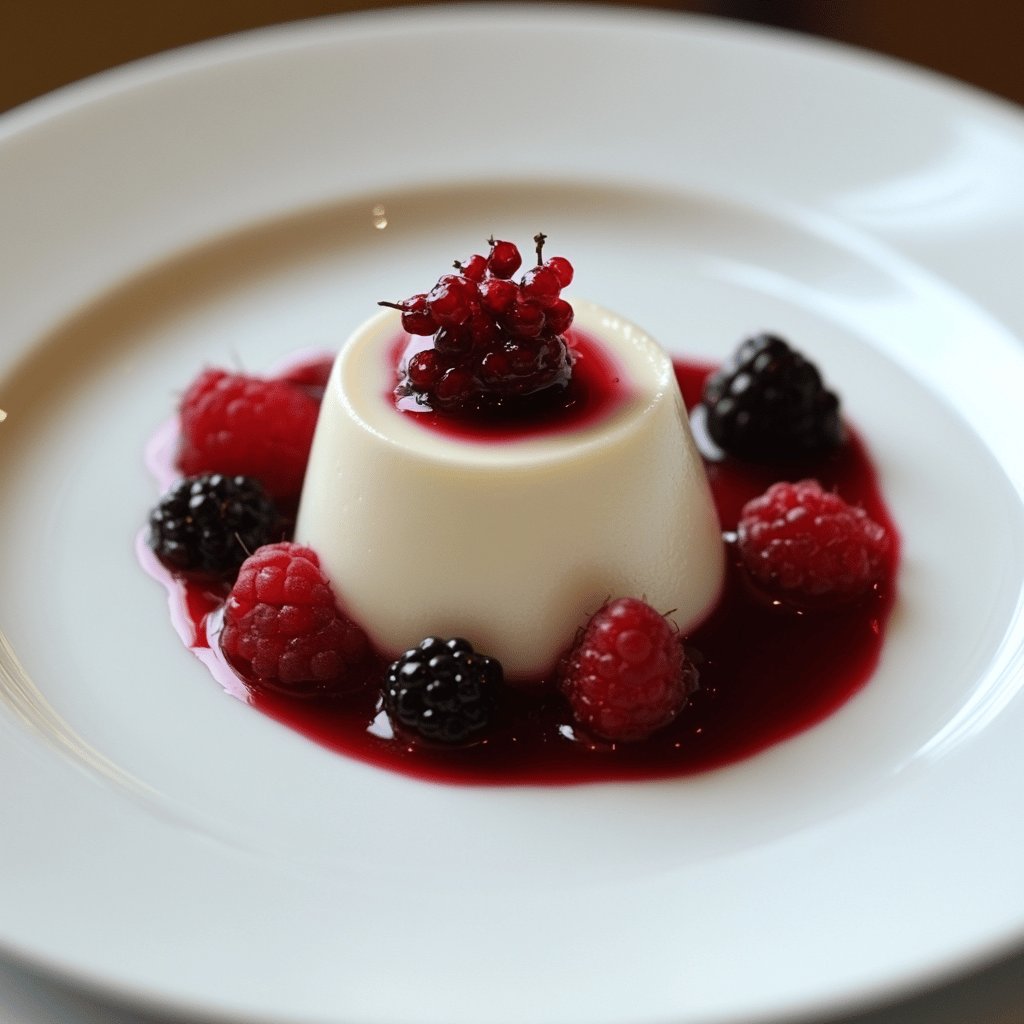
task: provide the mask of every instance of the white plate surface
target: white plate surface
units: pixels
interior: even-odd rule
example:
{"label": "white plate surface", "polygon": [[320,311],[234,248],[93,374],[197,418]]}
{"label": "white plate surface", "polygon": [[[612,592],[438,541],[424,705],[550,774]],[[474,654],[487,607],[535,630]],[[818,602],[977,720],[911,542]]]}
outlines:
{"label": "white plate surface", "polygon": [[[1024,228],[1024,122],[1015,110],[928,77],[831,47],[712,22],[570,8],[436,10],[318,22],[202,46],[98,78],[0,120],[0,408],[0,623],[10,648],[0,653],[0,947],[11,955],[152,1006],[274,1024],[726,1024],[821,1014],[899,993],[1012,948],[1024,935],[1024,875],[1021,871],[1024,683],[1024,410],[1024,305],[1018,259]],[[418,291],[443,260],[467,255],[491,233],[525,239],[541,227],[577,267],[576,289],[639,321],[673,350],[722,359],[745,333],[770,327],[820,362],[873,449],[905,544],[900,598],[880,668],[864,691],[824,724],[743,764],[690,780],[623,786],[480,789],[420,784],[330,754],[224,695],[175,637],[161,590],[138,569],[132,541],[156,493],[141,459],[144,442],[204,362],[265,369],[299,348],[333,348],[378,300]]]}

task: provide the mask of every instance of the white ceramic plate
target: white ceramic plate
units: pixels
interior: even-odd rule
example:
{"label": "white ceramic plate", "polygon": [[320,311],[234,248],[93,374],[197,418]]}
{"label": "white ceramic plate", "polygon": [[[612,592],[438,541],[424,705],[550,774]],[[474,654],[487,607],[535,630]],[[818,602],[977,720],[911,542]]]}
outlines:
{"label": "white ceramic plate", "polygon": [[[1024,531],[1024,347],[1018,252],[1024,226],[1024,124],[1015,110],[886,63],[796,39],[708,22],[607,11],[463,8],[305,24],[198,47],[104,76],[13,113],[0,123],[0,408],[0,622],[10,646],[0,657],[0,945],[9,954],[152,1006],[276,1024],[645,1024],[779,1020],[891,996],[1009,949],[1024,935],[1021,813]],[[264,369],[298,348],[332,347],[381,299],[418,290],[440,260],[467,254],[491,233],[525,238],[541,227],[577,265],[577,289],[638,320],[673,349],[721,359],[748,330],[777,329],[820,361],[873,448],[905,543],[900,601],[881,665],[867,689],[823,725],[738,766],[691,780],[617,787],[478,789],[419,784],[328,753],[224,695],[173,634],[161,590],[138,568],[132,540],[156,494],[142,463],[143,444],[195,370],[208,361]]]}

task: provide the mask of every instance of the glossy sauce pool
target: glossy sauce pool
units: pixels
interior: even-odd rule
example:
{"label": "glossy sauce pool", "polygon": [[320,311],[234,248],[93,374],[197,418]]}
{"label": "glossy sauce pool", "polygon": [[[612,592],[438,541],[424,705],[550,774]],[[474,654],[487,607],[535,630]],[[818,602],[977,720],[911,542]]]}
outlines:
{"label": "glossy sauce pool", "polygon": [[[485,740],[467,748],[435,749],[395,735],[379,706],[378,686],[368,685],[362,693],[329,704],[309,703],[246,686],[218,655],[216,632],[224,591],[174,577],[140,544],[140,556],[146,569],[167,586],[176,629],[227,690],[265,714],[339,754],[425,780],[476,785],[556,785],[688,776],[744,759],[817,723],[839,708],[868,681],[877,663],[894,600],[898,545],[894,542],[885,582],[853,608],[805,613],[767,601],[752,591],[737,565],[731,539],[741,506],[780,479],[814,478],[859,506],[898,538],[867,450],[851,428],[840,451],[780,474],[778,468],[759,468],[727,460],[708,463],[708,476],[727,543],[728,568],[722,598],[706,622],[684,639],[700,673],[700,687],[674,723],[643,742],[628,744],[598,743],[576,735],[567,707],[549,680],[527,687],[505,687],[498,721]],[[695,408],[710,366],[677,360],[676,373],[688,408]],[[367,674],[380,680],[387,664],[380,658]],[[597,391],[607,403],[612,392],[600,385]],[[302,367],[292,375],[304,380]]]}

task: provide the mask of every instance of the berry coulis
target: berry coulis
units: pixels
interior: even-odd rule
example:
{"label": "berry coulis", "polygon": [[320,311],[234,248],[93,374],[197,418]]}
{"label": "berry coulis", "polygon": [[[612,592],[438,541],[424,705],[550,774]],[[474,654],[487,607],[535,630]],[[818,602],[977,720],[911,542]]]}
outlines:
{"label": "berry coulis", "polygon": [[[486,739],[469,747],[435,749],[395,734],[379,705],[379,682],[387,668],[385,658],[367,669],[377,685],[333,703],[310,703],[246,686],[220,656],[216,636],[225,591],[174,576],[140,542],[139,551],[146,569],[168,588],[175,629],[230,693],[325,747],[358,760],[424,780],[477,785],[557,785],[688,776],[742,760],[825,719],[864,686],[877,664],[894,598],[898,543],[893,543],[884,582],[853,607],[804,613],[755,594],[737,563],[732,536],[742,505],[778,480],[812,476],[864,509],[896,539],[898,534],[886,508],[868,452],[854,430],[848,429],[845,443],[832,454],[786,468],[754,466],[729,459],[707,462],[708,477],[727,543],[727,575],[721,599],[708,619],[685,638],[688,651],[700,672],[700,686],[676,721],[642,742],[614,744],[577,735],[568,706],[548,680],[504,689],[500,717]],[[589,399],[579,402],[576,424],[605,413],[622,398],[611,362],[590,361]],[[710,366],[677,359],[676,372],[687,408],[696,408]],[[173,445],[164,440],[151,446],[151,464],[161,477],[172,477]],[[495,440],[488,426],[482,435],[469,428],[471,437]],[[513,424],[494,429],[522,434]]]}
{"label": "berry coulis", "polygon": [[[415,423],[429,430],[464,441],[495,443],[579,430],[603,420],[625,405],[632,396],[632,391],[621,369],[607,349],[581,330],[572,327],[566,335],[573,358],[572,375],[566,388],[553,395],[541,394],[536,403],[522,403],[511,410],[487,416],[461,416],[436,412],[414,396],[395,398],[393,391],[388,390],[382,399],[410,415]],[[402,333],[388,349],[388,367],[401,366],[412,351],[423,347],[419,340]]]}

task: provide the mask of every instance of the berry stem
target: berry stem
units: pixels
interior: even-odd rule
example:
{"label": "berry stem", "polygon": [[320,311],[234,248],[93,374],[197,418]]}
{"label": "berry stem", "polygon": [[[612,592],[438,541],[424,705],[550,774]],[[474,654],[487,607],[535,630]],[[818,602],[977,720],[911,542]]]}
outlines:
{"label": "berry stem", "polygon": [[536,248],[537,266],[541,266],[543,263],[542,250],[547,237],[544,233],[537,233],[533,238]]}

